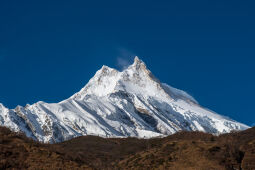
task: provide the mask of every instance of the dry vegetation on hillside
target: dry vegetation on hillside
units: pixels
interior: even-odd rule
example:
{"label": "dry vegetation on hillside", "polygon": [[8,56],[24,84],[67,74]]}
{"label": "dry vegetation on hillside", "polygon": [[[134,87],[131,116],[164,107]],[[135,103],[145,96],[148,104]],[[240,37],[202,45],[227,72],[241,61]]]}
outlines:
{"label": "dry vegetation on hillside", "polygon": [[197,169],[248,169],[246,170],[255,169],[255,127],[245,131],[222,135],[218,137],[212,135],[199,132],[181,132],[165,138],[160,138],[146,140],[146,139],[127,138],[123,139],[108,139],[92,136],[79,137],[62,143],[54,144],[41,144],[25,137],[24,135],[12,132],[8,128],[0,127],[0,169],[78,169]]}

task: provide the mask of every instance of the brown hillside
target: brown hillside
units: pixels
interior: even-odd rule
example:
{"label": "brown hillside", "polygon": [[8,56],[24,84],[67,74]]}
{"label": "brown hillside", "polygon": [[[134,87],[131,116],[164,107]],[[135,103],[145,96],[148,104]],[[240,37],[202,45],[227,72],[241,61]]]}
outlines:
{"label": "brown hillside", "polygon": [[33,141],[27,138],[23,135],[12,132],[6,128],[0,127],[0,169],[37,169],[35,168],[44,169],[197,169],[218,169],[255,169],[255,127],[242,132],[238,132],[222,135],[218,137],[209,134],[198,132],[182,132],[163,138],[147,139],[127,138],[123,139],[117,138],[106,139],[98,137],[92,136],[79,137],[62,143],[54,144],[41,144]]}

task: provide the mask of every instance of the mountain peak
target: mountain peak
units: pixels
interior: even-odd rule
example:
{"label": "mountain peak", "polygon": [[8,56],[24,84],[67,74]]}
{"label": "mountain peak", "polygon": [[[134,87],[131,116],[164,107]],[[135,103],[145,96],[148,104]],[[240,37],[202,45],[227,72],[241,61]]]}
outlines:
{"label": "mountain peak", "polygon": [[137,71],[143,70],[144,72],[149,73],[151,72],[147,69],[147,68],[145,63],[140,59],[139,60],[138,56],[135,56],[134,61],[134,63],[127,68],[129,69],[133,69]]}
{"label": "mountain peak", "polygon": [[139,56],[135,56],[134,61],[135,62],[131,65],[138,67],[136,66],[145,65],[145,64],[142,60],[137,57]]}
{"label": "mountain peak", "polygon": [[100,77],[105,76],[111,74],[115,74],[119,72],[116,70],[116,69],[108,67],[109,66],[103,65],[100,70],[97,71],[95,76],[98,77]]}
{"label": "mountain peak", "polygon": [[135,64],[142,63],[144,62],[140,59],[139,58],[138,56],[135,56],[134,61]]}
{"label": "mountain peak", "polygon": [[100,70],[101,71],[103,72],[115,70],[115,69],[109,67],[105,65],[103,65]]}

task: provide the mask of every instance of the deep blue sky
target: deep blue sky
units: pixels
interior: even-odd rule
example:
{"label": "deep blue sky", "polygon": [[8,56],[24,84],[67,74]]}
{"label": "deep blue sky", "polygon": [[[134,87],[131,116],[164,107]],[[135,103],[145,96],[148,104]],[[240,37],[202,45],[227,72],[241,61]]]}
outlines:
{"label": "deep blue sky", "polygon": [[58,1],[50,0],[38,1],[0,0],[0,102],[13,109],[16,105],[31,104],[40,100],[48,102],[58,102],[70,96],[81,89],[102,65],[106,65],[121,69],[118,60],[130,61],[133,56],[137,55],[146,63],[149,68],[161,81],[188,92],[196,98],[202,105],[222,114],[249,125],[255,124],[254,102],[255,88],[255,2],[243,0],[210,0],[193,1],[187,0],[151,1],[147,0],[125,1]]}

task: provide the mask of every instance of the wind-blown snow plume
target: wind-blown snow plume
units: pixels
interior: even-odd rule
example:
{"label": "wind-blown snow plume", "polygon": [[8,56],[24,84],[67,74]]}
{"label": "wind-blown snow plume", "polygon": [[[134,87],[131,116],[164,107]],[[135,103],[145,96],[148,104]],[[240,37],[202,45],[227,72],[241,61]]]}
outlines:
{"label": "wind-blown snow plume", "polygon": [[118,49],[119,53],[119,54],[117,58],[117,67],[121,68],[120,69],[120,70],[124,70],[125,69],[130,65],[132,64],[132,62],[134,59],[136,55],[132,52],[131,51],[124,48],[120,48]]}
{"label": "wind-blown snow plume", "polygon": [[118,57],[117,59],[117,63],[118,67],[120,67],[121,70],[123,70],[127,68],[130,64],[130,62],[125,58]]}

